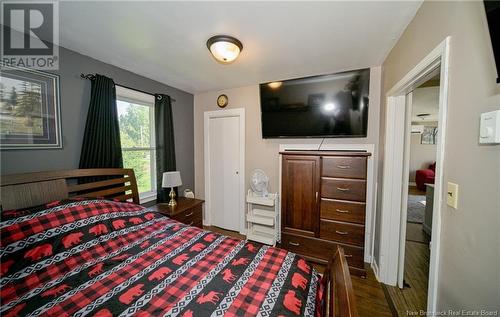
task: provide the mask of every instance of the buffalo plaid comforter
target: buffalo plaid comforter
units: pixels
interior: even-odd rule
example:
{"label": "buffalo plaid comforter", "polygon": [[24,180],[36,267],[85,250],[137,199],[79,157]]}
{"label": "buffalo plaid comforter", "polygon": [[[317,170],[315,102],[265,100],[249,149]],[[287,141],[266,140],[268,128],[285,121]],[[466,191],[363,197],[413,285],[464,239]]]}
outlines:
{"label": "buffalo plaid comforter", "polygon": [[1,220],[1,265],[0,288],[1,297],[0,316],[129,316],[256,316],[311,316],[316,314],[319,287],[318,274],[300,257],[284,250],[235,239],[185,225],[135,204],[93,199],[56,202],[29,210],[3,212]]}

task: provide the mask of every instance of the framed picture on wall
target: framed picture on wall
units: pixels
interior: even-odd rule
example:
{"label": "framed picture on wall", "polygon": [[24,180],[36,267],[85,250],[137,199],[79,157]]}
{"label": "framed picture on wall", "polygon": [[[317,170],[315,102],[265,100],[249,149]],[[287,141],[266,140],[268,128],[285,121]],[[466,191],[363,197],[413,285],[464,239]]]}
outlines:
{"label": "framed picture on wall", "polygon": [[437,127],[435,127],[425,126],[421,135],[421,144],[433,145],[436,144],[437,140]]}
{"label": "framed picture on wall", "polygon": [[6,64],[1,64],[0,83],[0,149],[41,149],[62,148],[61,118],[60,111],[59,82],[59,76],[54,74],[26,68],[13,67]]}

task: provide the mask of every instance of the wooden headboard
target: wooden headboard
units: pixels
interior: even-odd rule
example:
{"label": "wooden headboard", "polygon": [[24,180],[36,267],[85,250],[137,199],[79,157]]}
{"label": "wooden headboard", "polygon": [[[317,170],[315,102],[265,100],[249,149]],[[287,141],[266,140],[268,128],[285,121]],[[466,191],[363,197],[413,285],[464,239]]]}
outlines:
{"label": "wooden headboard", "polygon": [[[3,210],[24,208],[43,204],[56,200],[73,197],[100,197],[117,199],[121,201],[130,201],[139,204],[139,195],[135,175],[133,169],[107,168],[105,169],[81,169],[52,171],[5,175],[0,177],[0,199]],[[77,182],[82,179],[85,182]]]}

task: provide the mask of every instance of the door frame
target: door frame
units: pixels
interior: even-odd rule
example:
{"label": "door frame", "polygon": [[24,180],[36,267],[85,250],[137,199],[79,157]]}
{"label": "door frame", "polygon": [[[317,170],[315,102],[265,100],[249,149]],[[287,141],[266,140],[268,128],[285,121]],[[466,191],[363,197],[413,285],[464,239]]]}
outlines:
{"label": "door frame", "polygon": [[384,283],[391,285],[396,285],[398,274],[400,254],[401,213],[404,160],[404,149],[406,94],[422,83],[436,68],[440,67],[439,118],[439,126],[437,144],[435,192],[433,206],[433,212],[432,239],[430,247],[430,258],[427,309],[429,313],[436,312],[441,226],[441,206],[443,201],[444,185],[443,166],[445,151],[445,143],[448,100],[449,65],[450,37],[448,36],[394,86],[386,94],[385,143],[383,170],[383,179],[381,201],[380,263],[377,263],[379,268],[379,279]]}
{"label": "door frame", "polygon": [[399,288],[403,289],[404,285],[404,271],[406,247],[407,212],[408,202],[408,190],[409,184],[410,160],[411,150],[410,146],[411,140],[411,128],[412,124],[411,120],[412,114],[412,110],[413,92],[409,92],[406,96],[405,101],[405,117],[404,121],[405,127],[404,142],[403,165],[401,193],[401,200],[400,235],[398,270],[398,275],[397,280]]}
{"label": "door frame", "polygon": [[210,119],[229,117],[239,117],[239,169],[238,173],[239,177],[239,211],[239,231],[242,235],[246,233],[245,224],[245,108],[236,108],[234,109],[230,109],[211,111],[204,111],[204,175],[205,187],[205,215],[206,215],[204,224],[210,226],[212,223],[212,211],[210,208],[210,171],[210,145],[209,130]]}

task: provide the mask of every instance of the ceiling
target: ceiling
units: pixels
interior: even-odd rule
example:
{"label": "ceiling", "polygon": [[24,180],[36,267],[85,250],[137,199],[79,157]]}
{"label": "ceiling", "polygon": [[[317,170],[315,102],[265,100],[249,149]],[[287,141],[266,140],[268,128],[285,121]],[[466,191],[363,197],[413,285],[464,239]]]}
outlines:
{"label": "ceiling", "polygon": [[[60,42],[62,46],[94,58],[192,93],[235,87],[271,81],[381,65],[383,61],[419,8],[421,1],[347,2],[197,2],[65,1],[60,3]],[[221,65],[212,58],[206,47],[206,40],[214,34],[227,34],[237,37],[244,45],[242,53],[232,65]]]}
{"label": "ceiling", "polygon": [[[412,98],[412,123],[431,122],[438,122],[439,102],[439,86],[433,86],[431,87],[418,88],[413,91]],[[422,119],[416,115],[419,114],[430,114]]]}

